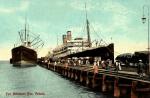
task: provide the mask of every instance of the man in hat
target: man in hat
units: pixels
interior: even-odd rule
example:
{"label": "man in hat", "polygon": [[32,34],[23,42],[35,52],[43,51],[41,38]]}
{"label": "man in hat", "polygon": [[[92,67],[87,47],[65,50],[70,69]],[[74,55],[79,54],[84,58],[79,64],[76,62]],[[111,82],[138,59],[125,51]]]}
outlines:
{"label": "man in hat", "polygon": [[138,68],[137,72],[141,78],[142,76],[143,78],[144,72],[144,63],[143,65],[142,60],[139,60],[138,67],[136,68]]}

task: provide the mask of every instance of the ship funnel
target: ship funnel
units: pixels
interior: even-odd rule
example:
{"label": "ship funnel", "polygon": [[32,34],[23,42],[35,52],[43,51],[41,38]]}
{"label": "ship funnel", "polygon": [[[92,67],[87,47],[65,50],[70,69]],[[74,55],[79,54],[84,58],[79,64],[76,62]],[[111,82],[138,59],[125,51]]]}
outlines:
{"label": "ship funnel", "polygon": [[67,31],[67,40],[69,40],[69,42],[72,38],[72,36],[71,31]]}
{"label": "ship funnel", "polygon": [[63,43],[64,44],[68,43],[67,42],[67,36],[66,35],[62,35]]}

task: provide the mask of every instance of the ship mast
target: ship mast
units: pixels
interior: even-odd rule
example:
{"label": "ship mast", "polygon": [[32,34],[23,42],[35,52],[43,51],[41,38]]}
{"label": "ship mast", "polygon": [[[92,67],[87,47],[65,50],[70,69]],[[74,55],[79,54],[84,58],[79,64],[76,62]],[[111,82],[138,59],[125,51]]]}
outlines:
{"label": "ship mast", "polygon": [[25,45],[27,41],[27,33],[26,35],[27,31],[26,26],[27,19],[25,17]]}
{"label": "ship mast", "polygon": [[24,45],[28,47],[30,47],[29,36],[29,25],[27,29],[27,17],[25,17],[25,31],[24,29],[25,36],[24,40],[25,39],[24,41]]}
{"label": "ship mast", "polygon": [[87,16],[86,4],[85,2],[85,6],[86,18],[86,24],[87,34],[88,42],[88,46],[91,47],[91,40],[90,33],[89,22]]}

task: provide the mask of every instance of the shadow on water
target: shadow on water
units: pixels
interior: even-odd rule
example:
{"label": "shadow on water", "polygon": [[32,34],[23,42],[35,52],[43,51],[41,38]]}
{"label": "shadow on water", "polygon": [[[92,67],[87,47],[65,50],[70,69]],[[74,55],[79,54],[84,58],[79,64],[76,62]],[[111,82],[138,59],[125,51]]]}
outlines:
{"label": "shadow on water", "polygon": [[25,66],[20,66],[12,65],[12,67],[20,69],[25,68],[29,68],[38,66],[39,65],[31,66],[33,65],[29,66],[31,65]]}

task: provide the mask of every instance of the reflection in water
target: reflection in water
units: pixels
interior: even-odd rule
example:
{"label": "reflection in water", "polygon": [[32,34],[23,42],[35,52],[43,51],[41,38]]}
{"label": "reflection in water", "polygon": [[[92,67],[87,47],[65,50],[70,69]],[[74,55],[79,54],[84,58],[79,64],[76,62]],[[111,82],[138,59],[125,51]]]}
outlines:
{"label": "reflection in water", "polygon": [[101,93],[97,92],[90,91],[88,88],[82,86],[77,83],[70,81],[64,78],[63,78],[58,74],[42,68],[38,66],[34,67],[22,68],[14,67],[8,62],[1,61],[0,64],[0,98],[111,98],[108,96],[102,95]]}

